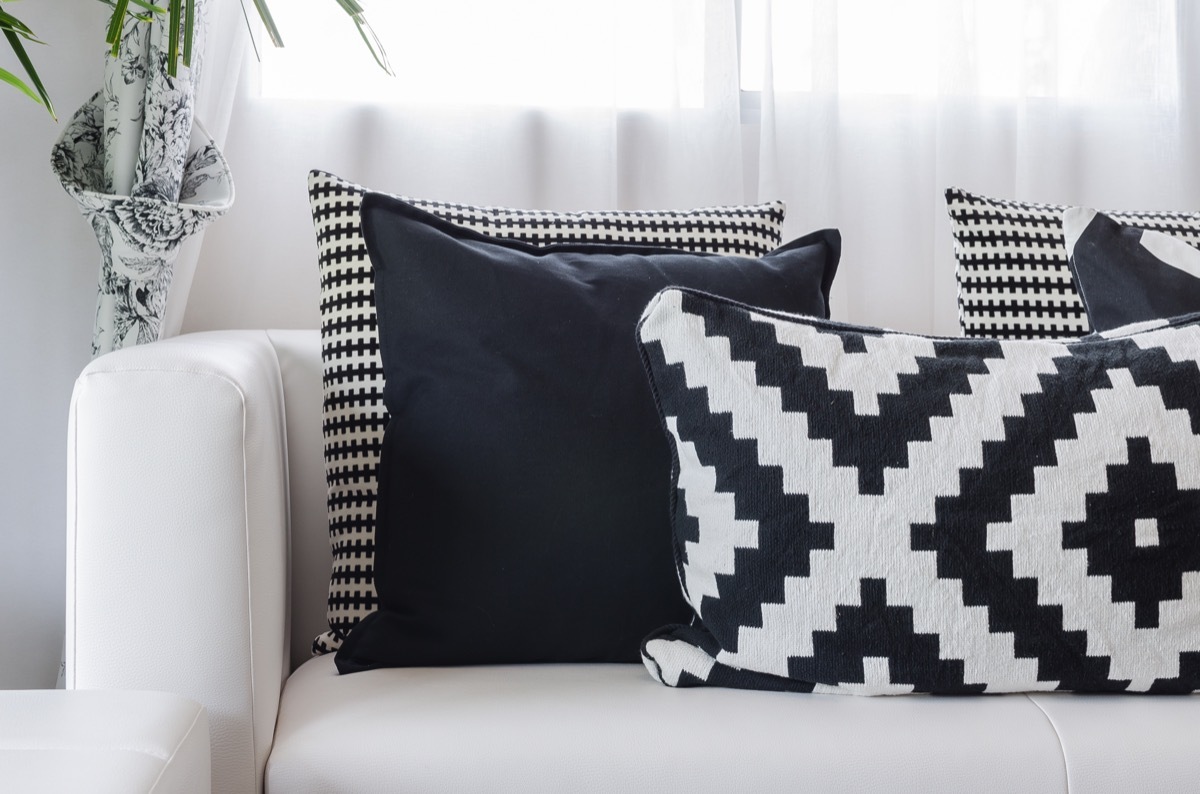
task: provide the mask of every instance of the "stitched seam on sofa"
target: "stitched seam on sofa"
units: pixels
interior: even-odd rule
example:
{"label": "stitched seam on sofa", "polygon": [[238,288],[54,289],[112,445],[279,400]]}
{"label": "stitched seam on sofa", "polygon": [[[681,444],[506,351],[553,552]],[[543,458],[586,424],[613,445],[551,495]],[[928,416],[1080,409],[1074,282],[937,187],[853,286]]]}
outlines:
{"label": "stitched seam on sofa", "polygon": [[[245,431],[245,396],[238,384],[228,377],[212,371],[181,367],[157,367],[139,366],[99,370],[82,373],[77,380],[79,387],[86,387],[89,382],[97,377],[118,376],[132,373],[139,374],[184,374],[204,376],[226,383],[236,392],[242,404],[243,424],[243,478],[245,478],[245,458],[244,453]],[[72,687],[76,683],[78,659],[78,610],[77,606],[78,592],[78,562],[73,567],[72,576],[74,587],[72,607],[76,615],[71,628],[73,641],[70,680]],[[78,561],[78,480],[77,463],[79,424],[77,416],[75,424],[75,433],[71,441],[75,448],[76,458],[73,487],[75,496],[72,543],[75,561]],[[245,479],[243,479],[243,490],[245,490]]]}
{"label": "stitched seam on sofa", "polygon": [[1064,785],[1064,791],[1069,794],[1071,790],[1071,780],[1069,767],[1069,763],[1062,737],[1054,721],[1049,714],[1041,705],[1028,694],[1024,694],[1024,697],[1038,709],[1047,721],[1055,735],[1060,751],[1063,763]]}
{"label": "stitched seam on sofa", "polygon": [[6,740],[4,751],[37,752],[89,751],[100,752],[127,752],[149,757],[159,761],[167,761],[173,756],[173,752],[167,753],[146,748],[121,744],[117,745],[97,745],[94,739],[77,743],[66,743],[50,744],[41,742],[37,743],[24,744],[14,743]]}
{"label": "stitched seam on sofa", "polygon": [[[259,771],[258,756],[256,662],[254,651],[254,595],[252,571],[250,532],[250,495],[247,448],[248,432],[248,414],[247,403],[244,392],[235,385],[241,402],[242,430],[241,436],[243,509],[243,535],[246,583],[246,618],[247,632],[246,639],[247,657],[249,661],[249,702],[252,775],[254,775],[256,790],[261,790],[263,781]],[[275,351],[268,338],[268,345]],[[276,365],[278,370],[278,361],[276,355]],[[267,336],[264,330],[263,337]]]}
{"label": "stitched seam on sofa", "polygon": [[262,788],[262,777],[258,770],[257,736],[255,716],[256,712],[256,691],[254,678],[255,662],[253,650],[253,624],[249,582],[250,578],[249,542],[248,471],[245,449],[247,436],[246,412],[246,396],[239,384],[231,378],[211,370],[191,367],[132,366],[86,372],[80,376],[79,381],[87,381],[98,376],[124,375],[129,373],[148,374],[186,374],[206,377],[229,385],[238,397],[241,406],[242,422],[241,444],[242,452],[243,526],[243,552],[246,558],[245,570],[247,579],[246,587],[248,632],[246,637],[250,671],[249,679],[250,705],[251,764],[257,787]]}
{"label": "stitched seam on sofa", "polygon": [[290,452],[287,425],[288,413],[287,396],[282,377],[282,364],[279,348],[269,329],[268,330],[264,332],[275,356],[275,377],[281,411],[277,428],[280,437],[281,469],[283,473],[285,536],[284,627],[284,669],[280,671],[285,681],[291,670],[292,615],[293,611],[291,594],[293,577],[292,564],[292,522],[290,476]]}
{"label": "stitched seam on sofa", "polygon": [[163,759],[164,763],[158,775],[150,788],[150,792],[156,791],[161,780],[166,771],[181,749],[195,731],[201,715],[203,712],[203,707],[198,708],[191,724],[185,732],[169,755]]}
{"label": "stitched seam on sofa", "polygon": [[215,372],[188,367],[148,367],[142,366],[98,371],[85,374],[86,379],[101,375],[122,375],[130,373],[159,374],[188,374],[208,377],[230,386],[238,397],[241,406],[242,424],[241,434],[243,509],[242,521],[243,533],[243,551],[245,558],[247,621],[248,630],[246,637],[249,665],[251,760],[256,783],[261,788],[261,779],[258,771],[257,735],[255,721],[256,704],[254,675],[255,665],[253,649],[253,612],[250,589],[250,560],[248,470],[246,454],[247,426],[246,396],[242,388],[231,378]]}

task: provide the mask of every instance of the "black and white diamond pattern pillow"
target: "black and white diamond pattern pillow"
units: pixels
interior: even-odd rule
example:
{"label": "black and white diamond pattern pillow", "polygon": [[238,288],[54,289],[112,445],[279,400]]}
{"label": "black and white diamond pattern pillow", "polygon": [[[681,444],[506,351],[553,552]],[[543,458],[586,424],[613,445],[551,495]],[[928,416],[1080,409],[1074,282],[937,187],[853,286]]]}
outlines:
{"label": "black and white diamond pattern pillow", "polygon": [[[1072,280],[1061,220],[1066,206],[991,198],[951,187],[945,193],[952,229],[957,266],[960,325],[964,336],[1004,338],[1064,338],[1084,335],[1091,330],[1083,304]],[[1194,244],[1200,242],[1200,213],[1119,211],[1107,213],[1121,223],[1169,234]]]}
{"label": "black and white diamond pattern pillow", "polygon": [[[382,397],[383,379],[375,312],[373,271],[359,225],[359,206],[367,189],[324,172],[309,173],[309,196],[318,247],[324,397],[323,428],[328,495],[328,519],[333,558],[328,604],[329,630],[313,640],[314,654],[335,651],[351,628],[378,607],[374,581],[374,525],[376,502],[376,468],[387,416]],[[414,205],[448,221],[494,237],[516,239],[535,244],[610,242],[680,248],[688,251],[761,257],[779,246],[785,209],[782,202],[676,211],[605,211],[570,213],[474,206],[409,199]]]}
{"label": "black and white diamond pattern pillow", "polygon": [[697,617],[691,626],[666,626],[643,642],[643,660],[656,679],[673,686],[706,685],[855,694],[958,693],[1048,690],[1190,692],[1200,683],[1200,314],[1067,342],[928,338],[759,310],[699,293],[671,288],[657,295],[638,327],[643,353],[674,454],[672,521],[679,579]]}

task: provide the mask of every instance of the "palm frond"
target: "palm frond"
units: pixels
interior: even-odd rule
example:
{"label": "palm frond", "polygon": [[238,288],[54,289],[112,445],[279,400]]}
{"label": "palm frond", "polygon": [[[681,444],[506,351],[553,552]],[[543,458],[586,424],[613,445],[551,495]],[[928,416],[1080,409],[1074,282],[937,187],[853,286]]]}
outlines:
{"label": "palm frond", "polygon": [[378,65],[390,76],[395,76],[381,42],[367,21],[364,9],[354,0],[337,0],[340,7],[351,17],[355,24],[360,36]]}
{"label": "palm frond", "polygon": [[192,63],[193,42],[195,27],[195,4],[194,0],[186,1],[184,28],[184,46],[183,59],[184,63],[190,67]]}
{"label": "palm frond", "polygon": [[[156,14],[166,14],[170,29],[168,39],[168,72],[175,77],[177,65],[181,60],[186,67],[192,64],[195,28],[195,0],[169,0],[167,8],[152,0],[97,0],[113,9],[107,24],[105,40],[114,56],[119,55],[124,26],[127,16],[148,22]],[[0,81],[15,88],[46,107],[51,116],[57,119],[49,96],[22,42],[43,44],[29,27],[0,6],[0,30],[26,74],[25,80],[0,67]],[[355,0],[335,0],[353,22],[360,36],[377,64],[389,75],[394,74],[381,41],[368,22],[363,7]],[[265,0],[251,0],[274,46],[283,47],[283,39]],[[244,16],[250,24],[245,0],[241,0]],[[0,0],[1,4],[11,0]]]}
{"label": "palm frond", "polygon": [[4,75],[0,75],[4,82],[14,86],[43,105],[55,120],[57,119],[51,100],[22,42],[23,37],[32,41],[36,41],[29,29],[10,15],[5,15],[12,22],[0,29],[25,72],[31,87],[10,72],[2,70]]}
{"label": "palm frond", "polygon": [[44,43],[37,40],[33,33],[27,26],[14,16],[6,12],[0,6],[0,30],[10,30],[27,39],[39,43]]}
{"label": "palm frond", "polygon": [[13,86],[39,104],[44,104],[40,96],[28,85],[14,74],[0,67],[0,81]]}
{"label": "palm frond", "polygon": [[[284,47],[282,38],[265,0],[253,0],[253,3],[262,21],[268,37],[271,39],[273,45],[277,47]],[[242,0],[243,8],[246,0]]]}
{"label": "palm frond", "polygon": [[116,0],[113,4],[114,9],[109,20],[105,42],[110,45],[110,52],[115,57],[119,55],[122,34],[124,25],[124,21],[130,0]]}

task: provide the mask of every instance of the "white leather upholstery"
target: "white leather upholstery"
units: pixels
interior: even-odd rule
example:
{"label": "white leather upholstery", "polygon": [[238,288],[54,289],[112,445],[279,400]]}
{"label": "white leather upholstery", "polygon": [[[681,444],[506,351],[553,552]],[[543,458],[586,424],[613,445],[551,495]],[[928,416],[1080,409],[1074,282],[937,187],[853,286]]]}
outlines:
{"label": "white leather upholstery", "polygon": [[122,350],[94,361],[79,377],[74,392],[69,433],[68,500],[67,687],[89,689],[151,689],[185,694],[206,705],[211,726],[214,788],[222,792],[257,791],[272,738],[281,683],[289,665],[286,652],[287,489],[282,381],[275,351],[266,331],[200,334]]}
{"label": "white leather upholstery", "polygon": [[1200,696],[1085,696],[1062,693],[1030,694],[1029,699],[1043,710],[1058,734],[1066,761],[1070,792],[1200,792]]}
{"label": "white leather upholstery", "polygon": [[312,639],[327,629],[327,600],[331,558],[326,508],[326,489],[322,429],[322,370],[318,331],[312,330],[268,331],[277,358],[285,394],[288,465],[290,488],[290,538],[292,577],[290,590],[291,616],[291,664],[295,668],[311,658]]}
{"label": "white leather upholstery", "polygon": [[187,694],[209,708],[214,792],[256,791],[264,781],[272,792],[391,791],[940,791],[1103,792],[1200,790],[1200,697],[1022,695],[970,698],[809,696],[713,689],[674,690],[655,684],[639,665],[564,665],[388,670],[338,677],[328,656],[302,664],[279,694],[286,668],[308,658],[310,641],[324,626],[329,560],[320,420],[321,368],[316,331],[198,333],[113,354],[94,362],[79,379],[72,410],[69,509],[68,684],[88,688],[159,689]]}
{"label": "white leather upholstery", "polygon": [[382,670],[337,677],[330,658],[322,656],[297,669],[285,687],[267,778],[268,792],[398,791],[643,792],[928,792],[933,791],[1066,792],[1066,772],[1056,734],[1042,711],[1024,696],[955,698],[912,697],[871,699],[832,695],[813,696],[716,689],[674,690],[655,683],[640,665],[549,665]]}
{"label": "white leather upholstery", "polygon": [[122,794],[149,792],[156,794],[207,794],[210,789],[209,732],[205,711],[199,704],[179,696],[161,692],[79,691],[0,691],[0,790],[16,792],[82,792]]}

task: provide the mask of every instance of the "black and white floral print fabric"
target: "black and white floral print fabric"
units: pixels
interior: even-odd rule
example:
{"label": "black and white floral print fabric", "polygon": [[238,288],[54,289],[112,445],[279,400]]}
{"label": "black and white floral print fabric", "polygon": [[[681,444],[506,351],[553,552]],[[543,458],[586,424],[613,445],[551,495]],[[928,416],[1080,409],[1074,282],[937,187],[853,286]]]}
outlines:
{"label": "black and white floral print fabric", "polygon": [[175,261],[182,243],[228,210],[233,201],[233,184],[227,161],[194,116],[192,95],[199,76],[207,3],[198,3],[192,68],[180,65],[176,77],[168,75],[166,45],[169,29],[164,16],[147,23],[130,18],[124,29],[120,56],[106,56],[104,86],[72,116],[52,150],[52,168],[95,232],[102,254],[92,355],[158,339]]}

